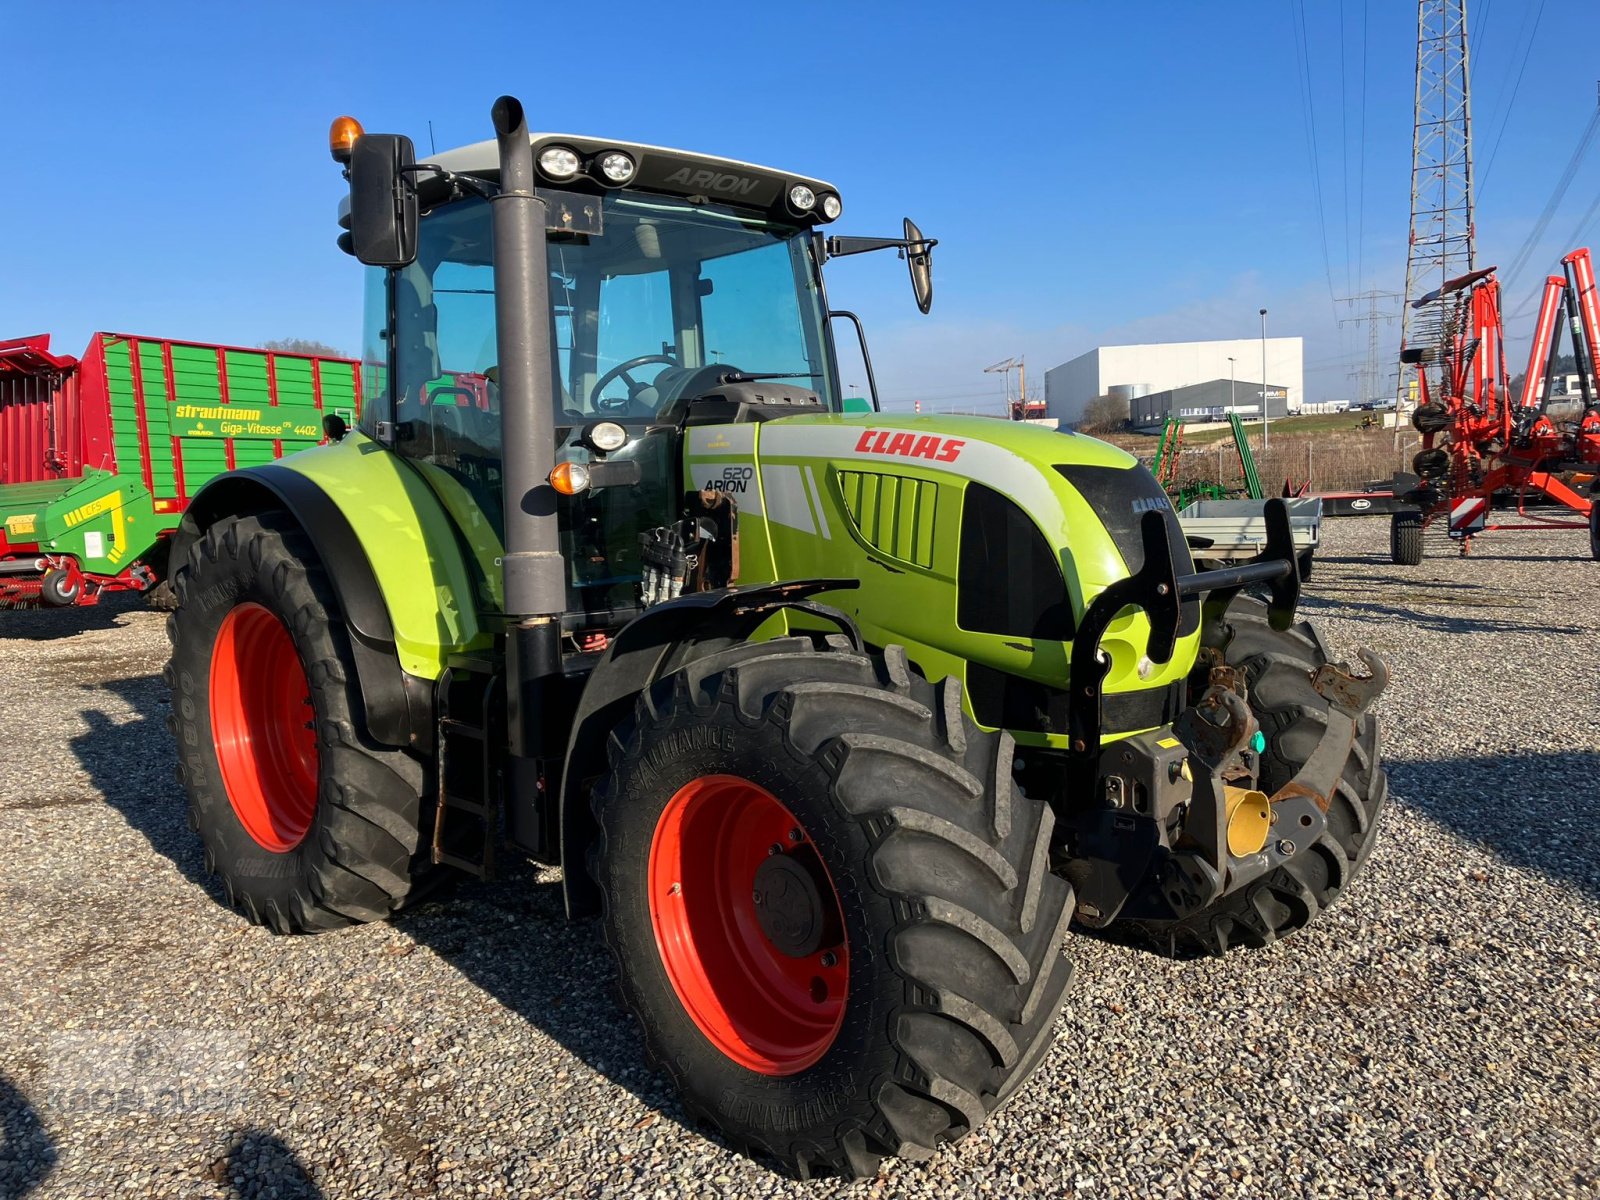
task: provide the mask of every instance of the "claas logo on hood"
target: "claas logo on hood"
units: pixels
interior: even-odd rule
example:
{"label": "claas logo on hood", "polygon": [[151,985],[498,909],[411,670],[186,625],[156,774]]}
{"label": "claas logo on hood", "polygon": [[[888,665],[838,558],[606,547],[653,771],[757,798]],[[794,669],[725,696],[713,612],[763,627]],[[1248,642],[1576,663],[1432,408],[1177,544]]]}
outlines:
{"label": "claas logo on hood", "polygon": [[892,455],[910,458],[920,458],[946,463],[955,462],[965,444],[965,440],[945,438],[937,435],[920,435],[902,431],[879,430],[867,429],[861,434],[855,447],[856,452],[878,455]]}

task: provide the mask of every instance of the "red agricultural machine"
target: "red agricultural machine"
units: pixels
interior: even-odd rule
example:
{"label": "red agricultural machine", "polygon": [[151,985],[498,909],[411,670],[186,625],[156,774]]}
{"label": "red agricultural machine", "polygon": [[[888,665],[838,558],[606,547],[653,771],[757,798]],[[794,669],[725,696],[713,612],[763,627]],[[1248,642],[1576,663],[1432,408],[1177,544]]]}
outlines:
{"label": "red agricultural machine", "polygon": [[360,364],[348,359],[100,332],[80,356],[52,353],[48,334],[0,341],[0,609],[93,605],[106,593],[121,591],[153,592],[152,602],[163,603],[170,541],[194,492],[224,471],[268,463],[323,440],[328,417],[353,422],[360,405]]}
{"label": "red agricultural machine", "polygon": [[[1396,564],[1416,565],[1423,556],[1423,531],[1441,520],[1466,556],[1475,536],[1488,531],[1589,529],[1591,555],[1600,560],[1600,505],[1594,500],[1600,464],[1600,399],[1595,390],[1595,362],[1600,349],[1600,304],[1590,252],[1585,247],[1563,257],[1564,274],[1547,278],[1520,399],[1513,396],[1507,369],[1499,284],[1492,267],[1463,275],[1413,304],[1445,303],[1452,305],[1439,348],[1403,350],[1401,361],[1416,366],[1420,401],[1411,418],[1423,441],[1412,463],[1421,485],[1407,497],[1418,506],[1392,517],[1391,556]],[[1562,324],[1570,327],[1577,389],[1559,387],[1555,369]]]}

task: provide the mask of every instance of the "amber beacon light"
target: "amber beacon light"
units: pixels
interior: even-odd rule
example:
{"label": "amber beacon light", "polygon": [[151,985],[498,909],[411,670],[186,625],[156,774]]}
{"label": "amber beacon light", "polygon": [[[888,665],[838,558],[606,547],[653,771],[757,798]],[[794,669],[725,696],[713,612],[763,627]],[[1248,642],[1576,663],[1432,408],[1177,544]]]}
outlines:
{"label": "amber beacon light", "polygon": [[341,163],[348,163],[355,142],[363,133],[362,125],[354,118],[349,116],[339,116],[330,124],[329,143],[330,152],[334,160]]}

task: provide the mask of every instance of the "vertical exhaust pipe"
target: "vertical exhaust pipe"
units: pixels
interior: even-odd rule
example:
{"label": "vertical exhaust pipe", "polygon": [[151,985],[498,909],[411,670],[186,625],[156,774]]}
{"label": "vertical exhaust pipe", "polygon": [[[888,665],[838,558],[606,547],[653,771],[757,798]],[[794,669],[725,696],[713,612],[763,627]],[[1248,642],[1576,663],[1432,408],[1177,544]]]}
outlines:
{"label": "vertical exhaust pipe", "polygon": [[[540,760],[558,756],[560,748],[544,746],[545,702],[549,682],[560,673],[559,616],[565,607],[565,574],[560,553],[556,496],[547,479],[554,464],[554,410],[552,387],[545,202],[536,195],[533,156],[523,106],[514,97],[502,96],[491,107],[500,164],[500,191],[491,199],[499,382],[502,417],[505,552],[503,566],[507,680],[508,796],[536,796],[544,770]],[[511,811],[533,807],[513,804]]]}

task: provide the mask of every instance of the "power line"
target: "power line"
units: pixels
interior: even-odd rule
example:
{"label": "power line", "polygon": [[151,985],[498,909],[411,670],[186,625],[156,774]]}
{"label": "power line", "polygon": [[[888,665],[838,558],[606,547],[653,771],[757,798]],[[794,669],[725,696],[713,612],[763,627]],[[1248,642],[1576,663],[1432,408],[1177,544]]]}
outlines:
{"label": "power line", "polygon": [[1542,17],[1546,0],[1540,0],[1539,6],[1532,18],[1532,30],[1528,38],[1509,101],[1503,111],[1500,126],[1491,149],[1486,165],[1478,182],[1478,192],[1480,197],[1496,159],[1497,152],[1516,102]]}
{"label": "power line", "polygon": [[1305,30],[1304,0],[1299,0],[1291,13],[1303,105],[1302,112],[1312,169],[1313,188],[1318,217],[1321,250],[1331,303],[1334,297],[1334,291],[1328,245],[1323,189],[1320,174],[1320,150],[1316,131],[1315,104],[1310,68],[1310,59]]}
{"label": "power line", "polygon": [[1486,33],[1492,9],[1492,0],[1485,0],[1478,24],[1476,43],[1481,46],[1482,40]]}
{"label": "power line", "polygon": [[1349,113],[1347,86],[1345,0],[1340,0],[1339,7],[1340,114],[1341,118],[1341,193],[1342,197],[1346,280],[1346,289],[1350,290],[1353,286],[1350,275],[1352,260],[1350,234],[1348,117]]}
{"label": "power line", "polygon": [[[1573,232],[1562,244],[1567,247],[1576,247],[1583,242],[1591,221],[1600,213],[1600,192],[1579,220]],[[1542,298],[1542,290],[1535,293],[1517,312],[1509,315],[1508,320],[1517,321],[1532,313]]]}
{"label": "power line", "polygon": [[1504,274],[1506,288],[1513,286],[1526,266],[1575,177],[1600,125],[1600,105],[1597,105],[1582,133],[1565,169],[1556,184],[1537,222],[1519,249],[1511,265]]}
{"label": "power line", "polygon": [[1365,163],[1368,61],[1368,0],[1363,0],[1362,17],[1362,55],[1360,116],[1360,133],[1358,143],[1358,197],[1357,266],[1356,279],[1358,283],[1364,282]]}
{"label": "power line", "polygon": [[975,399],[982,399],[993,401],[997,399],[992,391],[948,393],[930,393],[918,391],[914,389],[907,389],[885,394],[881,397],[886,401],[901,401],[909,403],[914,401],[935,402]]}
{"label": "power line", "polygon": [[1600,193],[1597,193],[1596,197],[1578,223],[1572,234],[1564,244],[1570,247],[1575,247],[1584,239],[1591,220],[1600,214]]}

